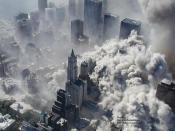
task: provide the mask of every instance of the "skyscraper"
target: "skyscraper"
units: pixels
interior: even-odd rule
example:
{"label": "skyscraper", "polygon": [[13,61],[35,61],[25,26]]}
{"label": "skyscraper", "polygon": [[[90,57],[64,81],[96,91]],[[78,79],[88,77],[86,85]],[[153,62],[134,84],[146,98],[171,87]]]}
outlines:
{"label": "skyscraper", "polygon": [[120,30],[120,34],[119,38],[122,39],[127,39],[129,36],[132,30],[138,31],[136,32],[139,34],[140,34],[141,26],[141,22],[137,21],[127,18],[125,19],[121,22]]}
{"label": "skyscraper", "polygon": [[75,20],[71,21],[71,39],[72,43],[77,44],[88,44],[89,42],[89,38],[88,37],[84,35],[84,29],[83,25],[84,25],[82,20],[76,19],[78,20]]}
{"label": "skyscraper", "polygon": [[47,20],[52,22],[53,24],[55,22],[56,18],[56,8],[46,8],[45,11],[46,18]]}
{"label": "skyscraper", "polygon": [[170,106],[173,112],[175,113],[175,104],[174,100],[175,102],[175,96],[174,98],[175,94],[175,84],[171,81],[167,79],[163,79],[158,85],[157,87],[156,96],[157,98],[165,103]]}
{"label": "skyscraper", "polygon": [[88,74],[88,63],[85,61],[81,63],[80,74],[80,76],[79,77],[84,80],[87,80]]}
{"label": "skyscraper", "polygon": [[102,3],[103,4],[102,0],[85,0],[84,5],[84,20],[85,34],[91,37],[92,38],[99,38],[101,34],[99,33],[102,33],[103,17],[103,7]]}
{"label": "skyscraper", "polygon": [[103,40],[106,40],[117,37],[117,35],[119,31],[118,27],[119,21],[119,17],[113,15],[108,13],[107,12],[104,16],[104,23],[103,36]]}
{"label": "skyscraper", "polygon": [[73,43],[77,43],[78,41],[79,36],[82,35],[83,35],[83,21],[79,20],[74,20],[72,21],[71,22],[71,40]]}
{"label": "skyscraper", "polygon": [[24,37],[25,36],[26,37],[30,37],[32,34],[32,24],[31,26],[32,23],[30,18],[28,14],[24,13],[20,13],[20,14],[16,16],[16,23],[18,28],[17,28],[21,36]]}
{"label": "skyscraper", "polygon": [[76,0],[69,0],[69,15],[74,18],[75,18],[76,14],[77,10],[76,12]]}
{"label": "skyscraper", "polygon": [[63,6],[59,6],[61,7],[57,7],[56,10],[56,20],[59,26],[60,25],[61,27],[60,23],[61,25],[64,20],[65,20],[66,12],[66,8]]}
{"label": "skyscraper", "polygon": [[72,49],[71,55],[68,59],[67,77],[66,88],[66,93],[67,91],[69,95],[70,93],[71,99],[72,104],[79,106],[77,107],[81,107],[81,106],[84,101],[86,101],[87,95],[87,82],[77,78],[77,57],[75,55],[73,50]]}
{"label": "skyscraper", "polygon": [[77,79],[78,71],[77,62],[77,58],[74,53],[73,48],[71,54],[68,58],[68,62],[67,73],[67,81],[75,82]]}
{"label": "skyscraper", "polygon": [[38,7],[39,11],[44,12],[46,10],[44,9],[48,7],[47,2],[47,0],[38,0]]}

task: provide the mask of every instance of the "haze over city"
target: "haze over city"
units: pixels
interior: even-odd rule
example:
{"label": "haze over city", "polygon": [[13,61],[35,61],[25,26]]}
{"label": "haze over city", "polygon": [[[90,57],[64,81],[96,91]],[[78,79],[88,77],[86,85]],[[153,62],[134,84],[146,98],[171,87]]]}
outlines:
{"label": "haze over city", "polygon": [[175,0],[115,0],[41,0],[0,0],[0,130],[9,131],[79,131],[174,131],[175,123],[175,86],[174,82],[175,72],[175,66],[174,53],[175,45],[174,41],[175,23]]}

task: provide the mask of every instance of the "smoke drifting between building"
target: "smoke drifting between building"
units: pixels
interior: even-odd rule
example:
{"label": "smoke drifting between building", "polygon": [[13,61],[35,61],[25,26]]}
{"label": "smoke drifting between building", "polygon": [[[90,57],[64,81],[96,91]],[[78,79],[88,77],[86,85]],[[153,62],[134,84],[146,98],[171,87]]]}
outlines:
{"label": "smoke drifting between building", "polygon": [[122,21],[121,20],[120,30],[120,34],[119,38],[122,39],[127,39],[129,36],[132,30],[138,31],[136,32],[139,34],[140,34],[141,26],[141,22],[127,18],[125,19]]}

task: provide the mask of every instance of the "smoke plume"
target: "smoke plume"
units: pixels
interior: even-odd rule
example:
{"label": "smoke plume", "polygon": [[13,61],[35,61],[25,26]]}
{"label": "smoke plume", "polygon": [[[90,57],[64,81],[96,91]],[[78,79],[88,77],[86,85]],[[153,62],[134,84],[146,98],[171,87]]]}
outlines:
{"label": "smoke plume", "polygon": [[[109,118],[109,121],[115,125],[118,125],[121,117],[130,120],[137,120],[140,122],[138,125],[126,124],[123,125],[123,130],[126,131],[128,130],[133,131],[141,130],[145,131],[158,130],[165,130],[169,131],[173,130],[175,116],[173,114],[169,106],[158,100],[155,95],[157,83],[164,78],[170,78],[167,70],[167,66],[165,61],[164,56],[158,53],[153,53],[150,48],[151,47],[146,47],[144,41],[138,36],[133,32],[131,36],[128,40],[121,41],[117,41],[113,40],[107,42],[101,47],[96,47],[96,51],[92,52],[85,53],[83,59],[87,60],[91,58],[96,61],[96,65],[95,70],[91,77],[94,81],[98,81],[101,93],[101,101],[99,105],[105,110],[108,111],[108,110],[112,111],[112,119]],[[98,130],[100,127],[98,125]],[[103,130],[103,127],[100,128]]]}
{"label": "smoke plume", "polygon": [[173,0],[165,0],[167,1],[161,0],[139,0],[139,1],[141,5],[145,16],[147,16],[148,20],[152,25],[151,43],[154,48],[154,50],[161,52],[165,54],[169,69],[170,72],[174,75],[175,70],[174,67],[175,62],[174,55],[175,44],[174,42],[175,24],[175,13],[174,15],[175,9],[175,1]]}

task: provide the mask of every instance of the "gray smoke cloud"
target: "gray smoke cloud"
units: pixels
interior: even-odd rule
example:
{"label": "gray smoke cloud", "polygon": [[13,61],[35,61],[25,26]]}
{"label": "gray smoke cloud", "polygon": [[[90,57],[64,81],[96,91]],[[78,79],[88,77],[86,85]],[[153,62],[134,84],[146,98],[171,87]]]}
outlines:
{"label": "gray smoke cloud", "polygon": [[[10,57],[16,57],[15,55],[13,56],[14,49],[10,49],[11,44],[14,43],[19,47],[19,57],[17,63],[18,70],[17,71],[17,75],[9,76],[11,78],[6,78],[0,79],[0,99],[10,99],[12,98],[19,102],[24,102],[30,106],[35,109],[40,110],[44,107],[51,107],[52,104],[56,97],[56,91],[61,88],[64,89],[66,80],[66,67],[65,69],[67,58],[70,54],[72,48],[76,48],[76,52],[84,52],[84,50],[89,48],[79,47],[75,45],[70,42],[70,27],[69,29],[70,20],[68,20],[67,15],[63,23],[58,24],[52,23],[53,21],[45,19],[40,19],[40,27],[39,33],[45,37],[38,37],[35,33],[36,40],[30,39],[26,39],[20,36],[19,32],[17,32],[17,28],[14,21],[11,21],[5,18],[13,18],[19,13],[18,10],[22,11],[30,13],[31,10],[36,10],[30,5],[34,4],[37,5],[37,1],[30,1],[26,2],[18,0],[12,2],[8,1],[1,1],[4,6],[0,6],[0,9],[4,12],[3,15],[7,15],[7,17],[3,16],[0,21],[0,44],[1,50],[9,53]],[[32,75],[36,75],[33,82],[31,79],[31,88],[29,88],[27,81],[29,79],[22,79],[21,75],[24,69],[28,69]],[[61,2],[63,1],[56,1],[55,5],[59,7],[59,5],[62,7],[68,8],[67,1]],[[10,8],[6,13],[4,7],[9,4],[13,4],[14,8]],[[3,82],[6,90],[5,93],[3,86]],[[54,2],[54,0],[50,0],[49,2]],[[18,5],[21,2],[22,7]],[[17,10],[13,9],[18,6]],[[13,11],[13,14],[9,13]],[[27,10],[24,11],[23,8]]]}
{"label": "gray smoke cloud", "polygon": [[[0,0],[0,18],[3,18],[10,19],[16,15],[21,12],[27,12],[25,13],[35,10],[37,10],[38,6],[38,0]],[[48,0],[48,4],[50,2],[54,2],[56,6],[63,5],[64,5],[68,4],[68,0],[60,1],[62,0]]]}
{"label": "gray smoke cloud", "polygon": [[138,0],[140,3],[145,16],[147,16],[148,20],[152,25],[151,43],[154,49],[155,50],[163,53],[166,55],[166,59],[168,63],[169,71],[174,74],[175,71],[174,66],[175,63],[174,58],[174,51],[175,45],[174,41],[175,25],[175,13],[174,15],[175,9],[175,1],[173,0],[165,0],[167,1],[159,0]]}
{"label": "gray smoke cloud", "polygon": [[[98,81],[101,93],[101,101],[99,105],[105,110],[111,110],[113,115],[112,116],[112,120],[109,119],[109,121],[117,126],[119,122],[119,118],[122,117],[132,120],[133,119],[141,121],[138,127],[131,124],[128,125],[124,124],[122,129],[125,131],[138,131],[165,130],[169,131],[173,130],[173,127],[175,124],[173,121],[175,117],[171,110],[169,106],[158,100],[155,95],[157,84],[161,79],[166,78],[170,79],[167,69],[167,65],[163,55],[157,53],[153,53],[150,47],[146,47],[144,41],[143,42],[139,36],[137,36],[134,32],[128,40],[121,41],[111,40],[106,43],[101,47],[96,47],[96,51],[83,54],[83,59],[87,60],[91,58],[96,61],[96,65],[95,70],[91,77],[94,81]],[[100,124],[97,129],[103,130],[103,128]],[[102,123],[106,123],[104,120]],[[111,130],[109,127],[107,130]]]}
{"label": "gray smoke cloud", "polygon": [[[95,71],[92,73],[91,78],[99,83],[101,94],[100,102],[99,106],[105,110],[109,110],[112,111],[112,119],[103,120],[99,122],[95,120],[91,122],[91,126],[100,131],[103,130],[111,130],[111,125],[113,124],[117,125],[118,121],[118,117],[125,117],[129,119],[135,119],[141,121],[141,125],[139,127],[131,125],[131,126],[124,125],[123,130],[129,130],[134,131],[141,130],[145,131],[158,130],[162,130],[169,131],[173,130],[174,122],[175,118],[169,106],[158,100],[155,95],[157,84],[161,79],[166,78],[171,79],[170,75],[168,74],[167,65],[165,60],[165,56],[158,53],[153,53],[151,46],[155,47],[160,51],[158,47],[166,52],[166,60],[168,55],[167,56],[166,49],[168,53],[174,46],[172,36],[174,30],[173,26],[174,16],[173,11],[174,4],[173,0],[163,1],[153,0],[155,1],[147,0],[139,1],[143,8],[140,8],[137,1],[130,0],[120,1],[115,1],[109,0],[108,10],[122,16],[121,18],[127,17],[145,20],[143,17],[146,15],[153,28],[151,36],[151,45],[147,47],[141,36],[137,36],[134,32],[129,39],[122,41],[112,40],[108,41],[101,47],[96,46],[94,50],[83,54],[83,58],[79,60],[79,62],[92,58],[96,63]],[[15,34],[14,24],[10,22],[2,20],[0,23],[0,43],[4,43],[4,39],[12,37],[19,43],[22,53],[19,63],[19,68],[23,69],[28,68],[39,74],[39,83],[41,83],[38,88],[40,92],[36,94],[29,93],[26,86],[23,85],[23,80],[20,78],[12,78],[12,81],[7,82],[7,85],[17,85],[18,89],[14,94],[7,95],[0,87],[0,96],[2,99],[6,97],[13,97],[18,101],[22,101],[38,109],[49,103],[52,104],[52,100],[56,98],[56,91],[61,88],[64,88],[66,79],[66,70],[62,67],[68,56],[72,48],[76,48],[76,52],[80,54],[92,48],[84,47],[79,47],[71,44],[69,40],[70,35],[69,24],[70,21],[66,21],[60,28],[55,28],[52,24],[45,26],[46,23],[42,23],[41,28],[46,31],[54,31],[54,41],[49,43],[44,41],[40,43],[35,43],[41,52],[42,56],[39,60],[32,56],[26,54],[25,49],[26,43],[21,42]],[[0,0],[0,6],[0,12],[4,12],[0,16],[3,17],[16,15],[20,11],[27,11],[35,8],[37,4],[37,1],[27,1],[25,2],[20,0],[8,1]],[[6,8],[10,6],[15,6],[6,11]],[[37,107],[38,102],[44,104]],[[0,79],[0,84],[2,84],[4,80]],[[56,4],[60,4],[59,0]],[[162,42],[161,46],[158,45]]]}
{"label": "gray smoke cloud", "polygon": [[23,12],[27,12],[37,8],[36,0],[24,0],[26,1],[22,0],[0,0],[0,18],[8,18],[8,19],[12,17],[15,17],[13,16],[18,14],[16,13]]}
{"label": "gray smoke cloud", "polygon": [[137,19],[141,20],[139,19],[142,19],[143,21],[144,18],[142,14],[142,11],[140,6],[137,0],[115,0],[117,1],[111,0],[107,0],[107,12],[113,13],[120,16],[121,21],[122,20],[127,17]]}

